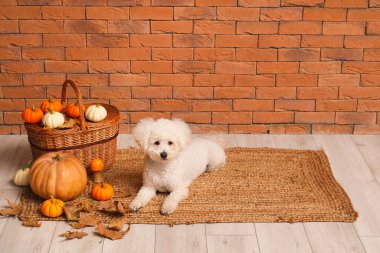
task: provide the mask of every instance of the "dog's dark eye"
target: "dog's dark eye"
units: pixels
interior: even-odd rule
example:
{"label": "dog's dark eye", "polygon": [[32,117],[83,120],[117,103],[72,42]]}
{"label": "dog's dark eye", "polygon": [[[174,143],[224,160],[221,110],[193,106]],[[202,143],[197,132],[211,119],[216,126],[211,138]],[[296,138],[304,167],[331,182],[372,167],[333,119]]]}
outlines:
{"label": "dog's dark eye", "polygon": [[160,142],[159,141],[155,141],[154,144],[156,145],[160,145]]}
{"label": "dog's dark eye", "polygon": [[172,145],[173,143],[174,142],[170,141],[169,140],[168,145]]}

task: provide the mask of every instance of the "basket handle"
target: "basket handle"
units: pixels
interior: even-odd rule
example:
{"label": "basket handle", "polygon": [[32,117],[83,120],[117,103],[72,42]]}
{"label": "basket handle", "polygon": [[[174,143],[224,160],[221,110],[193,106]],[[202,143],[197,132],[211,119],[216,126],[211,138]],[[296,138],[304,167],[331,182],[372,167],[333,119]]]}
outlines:
{"label": "basket handle", "polygon": [[80,91],[76,83],[73,81],[69,79],[65,80],[62,87],[61,100],[63,107],[65,107],[66,103],[66,93],[67,85],[70,84],[73,89],[74,90],[77,97],[79,103],[79,107],[80,117],[79,116],[81,130],[85,132],[87,131],[87,127],[86,126],[84,113],[82,109],[83,105],[82,96]]}

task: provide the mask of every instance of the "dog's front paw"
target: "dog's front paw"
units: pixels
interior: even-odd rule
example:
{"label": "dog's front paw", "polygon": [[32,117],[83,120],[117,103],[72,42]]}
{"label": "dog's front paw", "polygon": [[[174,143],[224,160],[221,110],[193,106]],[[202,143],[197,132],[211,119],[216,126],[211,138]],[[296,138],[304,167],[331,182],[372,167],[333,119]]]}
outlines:
{"label": "dog's front paw", "polygon": [[139,211],[140,208],[142,208],[142,204],[136,201],[132,201],[129,206],[130,211],[135,212]]}
{"label": "dog's front paw", "polygon": [[177,206],[177,204],[175,203],[168,202],[164,202],[161,208],[160,213],[163,215],[168,215],[174,212]]}

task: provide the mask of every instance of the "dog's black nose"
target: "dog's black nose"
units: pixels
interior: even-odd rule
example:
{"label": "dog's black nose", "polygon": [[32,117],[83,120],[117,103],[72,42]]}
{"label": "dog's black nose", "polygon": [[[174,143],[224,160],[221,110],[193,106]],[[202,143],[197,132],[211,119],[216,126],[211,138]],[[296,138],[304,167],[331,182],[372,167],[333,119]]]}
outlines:
{"label": "dog's black nose", "polygon": [[161,158],[166,159],[168,155],[165,151],[160,153]]}

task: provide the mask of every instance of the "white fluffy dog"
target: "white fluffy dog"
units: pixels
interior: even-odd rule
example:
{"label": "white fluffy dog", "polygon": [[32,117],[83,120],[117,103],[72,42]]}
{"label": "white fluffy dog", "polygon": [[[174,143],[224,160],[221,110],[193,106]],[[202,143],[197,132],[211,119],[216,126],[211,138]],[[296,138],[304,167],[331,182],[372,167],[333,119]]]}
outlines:
{"label": "white fluffy dog", "polygon": [[145,153],[143,179],[143,185],[134,199],[128,207],[135,212],[146,205],[156,195],[156,191],[170,193],[165,199],[161,208],[161,214],[169,214],[174,212],[179,202],[187,197],[189,185],[204,172],[210,172],[218,169],[224,166],[226,159],[225,151],[216,143],[210,140],[198,138],[191,141],[191,131],[187,124],[178,119],[169,120],[167,119],[159,119],[155,121],[151,118],[147,118],[140,121],[133,131],[133,136],[140,147]]}

